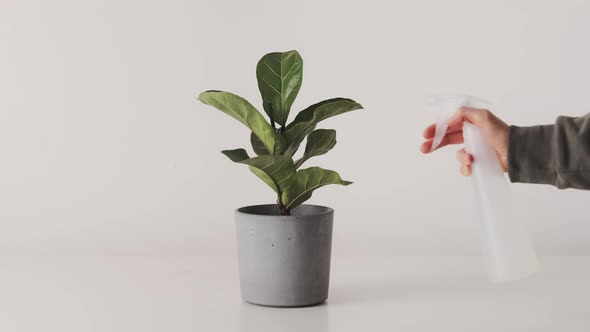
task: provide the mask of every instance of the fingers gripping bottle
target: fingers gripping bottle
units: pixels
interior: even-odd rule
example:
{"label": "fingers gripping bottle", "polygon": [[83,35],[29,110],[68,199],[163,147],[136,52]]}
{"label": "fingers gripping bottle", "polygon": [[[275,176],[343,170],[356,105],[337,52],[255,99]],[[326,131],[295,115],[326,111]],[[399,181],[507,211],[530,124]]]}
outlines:
{"label": "fingers gripping bottle", "polygon": [[[481,131],[478,127],[465,121],[463,127],[465,150],[475,158],[472,164],[472,179],[474,186],[474,193],[483,229],[483,250],[487,260],[489,279],[493,282],[504,282],[524,278],[536,272],[539,268],[536,255],[522,221],[513,218],[509,185],[494,150],[487,144]],[[441,142],[448,128],[447,121],[462,106],[477,108],[486,108],[486,102],[477,98],[469,96],[434,96],[429,100],[429,104],[437,113],[436,129],[432,149],[436,148]]]}

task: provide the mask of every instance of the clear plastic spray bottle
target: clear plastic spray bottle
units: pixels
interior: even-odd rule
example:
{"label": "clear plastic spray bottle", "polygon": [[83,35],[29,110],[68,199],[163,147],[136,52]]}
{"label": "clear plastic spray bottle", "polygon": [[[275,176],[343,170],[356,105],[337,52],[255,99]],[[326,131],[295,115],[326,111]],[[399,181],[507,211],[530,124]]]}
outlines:
{"label": "clear plastic spray bottle", "polygon": [[[471,123],[465,122],[463,126],[463,134],[466,151],[474,157],[472,168],[472,179],[474,186],[474,193],[483,229],[483,249],[487,260],[489,279],[493,282],[504,282],[524,278],[536,272],[539,268],[536,255],[522,221],[513,219],[509,184],[494,151],[486,142],[479,128]],[[487,108],[487,102],[475,97],[456,95],[441,95],[430,97],[428,104],[437,113],[436,130],[432,150],[440,144],[448,129],[447,122],[454,113],[462,106],[477,108]]]}

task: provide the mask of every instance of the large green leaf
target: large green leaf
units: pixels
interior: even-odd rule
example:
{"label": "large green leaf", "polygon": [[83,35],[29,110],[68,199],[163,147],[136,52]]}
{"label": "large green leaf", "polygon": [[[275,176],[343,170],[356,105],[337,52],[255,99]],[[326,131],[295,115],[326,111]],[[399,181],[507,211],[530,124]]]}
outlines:
{"label": "large green leaf", "polygon": [[307,142],[304,154],[302,158],[298,160],[295,164],[296,168],[299,168],[304,162],[312,157],[322,155],[326,153],[332,149],[336,144],[336,131],[332,129],[317,129],[310,133],[307,137]]}
{"label": "large green leaf", "polygon": [[250,139],[251,145],[254,151],[257,155],[267,155],[269,154],[265,147],[263,142],[255,135],[251,132]]}
{"label": "large green leaf", "polygon": [[259,88],[263,101],[264,110],[271,119],[282,126],[285,126],[291,107],[301,87],[303,71],[303,61],[300,55],[296,50],[285,52],[276,52],[267,54],[261,58],[257,65],[256,72]]}
{"label": "large green leaf", "polygon": [[[250,138],[251,144],[253,149],[257,155],[268,155],[269,153],[266,148],[263,142],[253,133],[251,133]],[[286,143],[284,138],[277,132],[275,135],[275,141],[274,154],[283,154],[286,147]]]}
{"label": "large green leaf", "polygon": [[323,169],[319,167],[312,167],[305,169],[299,170],[291,180],[289,185],[282,194],[281,199],[287,210],[290,210],[298,206],[311,197],[314,190],[323,186],[331,184],[348,185],[353,183],[351,182],[342,180],[338,173],[334,171]]}
{"label": "large green leaf", "polygon": [[249,165],[251,170],[279,194],[281,194],[289,184],[296,171],[295,168],[294,163],[291,157],[286,155],[268,155],[264,156],[260,156],[241,161],[241,163]]}
{"label": "large green leaf", "polygon": [[335,98],[323,101],[310,106],[299,113],[293,121],[286,128],[284,132],[284,136],[286,140],[287,147],[284,153],[292,156],[295,154],[304,138],[314,130],[317,123],[330,117],[359,109],[363,109],[361,105],[350,99],[342,98]]}
{"label": "large green leaf", "polygon": [[203,92],[199,95],[198,100],[208,105],[212,106],[236,119],[248,127],[252,132],[264,145],[269,154],[273,154],[277,148],[283,149],[284,144],[282,136],[278,135],[268,122],[264,118],[248,101],[241,97],[228,92],[210,90]]}
{"label": "large green leaf", "polygon": [[289,184],[296,172],[293,160],[290,156],[284,155],[266,155],[250,158],[244,149],[236,149],[234,150],[225,150],[221,152],[235,162],[248,165],[251,171],[261,179],[279,195],[282,193]]}

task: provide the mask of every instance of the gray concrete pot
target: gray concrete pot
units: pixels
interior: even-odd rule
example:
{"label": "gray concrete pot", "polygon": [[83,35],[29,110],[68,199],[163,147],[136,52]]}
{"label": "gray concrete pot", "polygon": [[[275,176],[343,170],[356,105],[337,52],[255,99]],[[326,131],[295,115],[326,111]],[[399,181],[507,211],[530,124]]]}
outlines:
{"label": "gray concrete pot", "polygon": [[280,216],[276,205],[257,205],[236,209],[236,220],[241,296],[247,302],[260,305],[283,307],[308,306],[323,303],[328,297],[333,219],[333,209],[327,207],[312,205],[302,205],[292,210],[290,216]]}

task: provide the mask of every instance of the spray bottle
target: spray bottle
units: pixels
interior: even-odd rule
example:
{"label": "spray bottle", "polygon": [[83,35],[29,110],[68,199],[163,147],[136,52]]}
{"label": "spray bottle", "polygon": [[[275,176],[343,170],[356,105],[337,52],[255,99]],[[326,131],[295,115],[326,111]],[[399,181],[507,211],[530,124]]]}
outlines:
{"label": "spray bottle", "polygon": [[[539,269],[536,255],[522,221],[513,218],[509,185],[494,151],[485,141],[480,128],[466,121],[463,125],[463,133],[466,152],[474,157],[472,168],[472,180],[474,185],[475,197],[483,229],[483,249],[487,260],[489,280],[493,282],[504,282],[523,278],[535,273]],[[488,103],[475,97],[447,95],[431,97],[428,104],[437,113],[436,128],[432,149],[436,148],[441,142],[448,128],[447,122],[454,113],[462,106],[477,108],[487,108]]]}

